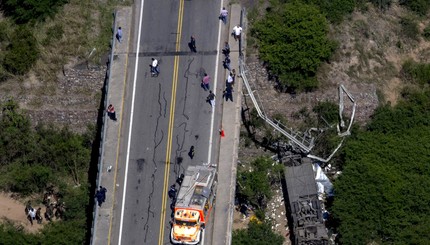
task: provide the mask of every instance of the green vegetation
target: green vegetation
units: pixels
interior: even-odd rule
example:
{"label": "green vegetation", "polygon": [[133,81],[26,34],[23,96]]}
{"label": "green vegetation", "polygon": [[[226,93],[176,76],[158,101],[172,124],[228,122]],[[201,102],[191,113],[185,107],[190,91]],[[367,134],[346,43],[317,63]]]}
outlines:
{"label": "green vegetation", "polygon": [[430,40],[430,24],[428,24],[424,29],[422,35],[426,40]]}
{"label": "green vegetation", "polygon": [[342,154],[344,165],[343,173],[335,182],[336,196],[332,210],[339,225],[338,229],[340,233],[343,244],[427,244],[430,239],[430,205],[430,195],[425,187],[430,185],[430,156],[428,152],[430,145],[430,93],[427,89],[423,92],[417,93],[404,93],[404,100],[399,102],[396,107],[384,106],[378,109],[375,113],[372,121],[364,131],[359,131],[346,144]]}
{"label": "green vegetation", "polygon": [[392,4],[392,0],[370,0],[368,1],[372,3],[381,10],[385,10],[389,8]]}
{"label": "green vegetation", "polygon": [[408,60],[403,64],[402,69],[402,74],[404,79],[420,85],[424,85],[430,83],[430,64],[413,62],[415,61],[412,60]]}
{"label": "green vegetation", "polygon": [[[90,162],[91,140],[94,136],[94,132],[89,132],[85,135],[77,135],[66,129],[59,130],[52,126],[42,126],[32,129],[30,120],[24,113],[20,111],[16,103],[10,101],[1,105],[2,113],[0,120],[0,165],[0,190],[5,191],[12,191],[24,196],[41,194],[48,186],[52,185],[58,188],[67,206],[67,211],[61,222],[50,223],[44,227],[41,234],[35,235],[24,234],[19,228],[10,224],[0,225],[0,244],[83,244],[85,240],[87,220],[86,213],[89,203],[89,187],[87,174]],[[8,241],[24,241],[16,243]]]}
{"label": "green vegetation", "polygon": [[4,14],[11,17],[19,24],[24,24],[29,22],[42,21],[49,17],[54,17],[60,7],[69,1],[67,0],[3,0],[0,6]]}
{"label": "green vegetation", "polygon": [[34,37],[30,28],[26,26],[19,26],[12,35],[10,42],[6,49],[6,53],[4,57],[3,65],[6,70],[11,73],[17,75],[22,75],[28,72],[37,59],[39,51],[37,46],[35,37]]}
{"label": "green vegetation", "polygon": [[235,245],[282,245],[284,240],[284,239],[281,235],[277,234],[272,231],[270,222],[265,222],[251,221],[247,229],[243,229],[237,230],[233,232],[232,244]]}
{"label": "green vegetation", "polygon": [[338,122],[339,120],[339,107],[335,103],[327,101],[323,102],[318,102],[318,104],[317,105],[313,107],[312,111],[317,114],[317,119],[319,124],[322,125],[329,126],[334,124]]}
{"label": "green vegetation", "polygon": [[250,169],[243,168],[238,169],[237,186],[236,192],[238,196],[240,196],[250,202],[251,205],[260,209],[264,209],[266,201],[270,199],[272,195],[271,184],[273,180],[280,180],[280,176],[283,166],[279,165],[272,166],[274,163],[272,159],[266,158],[258,158],[250,163]]}
{"label": "green vegetation", "polygon": [[250,163],[238,168],[237,184],[236,191],[236,196],[241,203],[248,203],[255,208],[254,211],[256,219],[251,219],[247,229],[237,230],[233,232],[232,243],[237,245],[244,244],[272,244],[279,245],[283,244],[283,237],[273,232],[271,228],[272,224],[270,219],[266,219],[264,214],[267,203],[272,196],[272,183],[280,182],[284,165],[275,164],[274,161],[267,157],[260,157]]}
{"label": "green vegetation", "polygon": [[400,4],[407,6],[408,8],[416,13],[421,16],[425,16],[428,12],[430,8],[430,2],[427,0],[399,0]]}
{"label": "green vegetation", "polygon": [[348,14],[352,13],[355,7],[355,0],[332,0],[328,1],[312,0],[304,0],[305,3],[313,4],[317,5],[329,20],[335,23],[338,23],[342,21],[344,16]]}
{"label": "green vegetation", "polygon": [[[55,1],[51,0],[8,0],[2,2],[1,7],[8,18],[0,19],[0,67],[0,82],[8,79],[17,75],[24,75],[31,69],[41,81],[50,82],[56,81],[58,72],[68,63],[72,60],[87,61],[102,64],[101,58],[109,49],[110,40],[112,36],[112,15],[114,7],[119,3],[115,0],[100,1],[66,0]],[[128,1],[124,1],[120,4],[128,4]],[[89,58],[89,54],[94,51]]]}
{"label": "green vegetation", "polygon": [[313,5],[304,4],[299,2],[293,2],[277,6],[269,9],[264,18],[256,22],[251,30],[252,35],[258,39],[258,43],[260,58],[266,62],[268,70],[274,75],[278,77],[282,85],[290,90],[310,90],[317,87],[318,83],[315,75],[320,64],[330,57],[335,47],[334,43],[328,39],[328,22],[318,8]]}
{"label": "green vegetation", "polygon": [[402,30],[402,35],[403,35],[408,38],[414,40],[418,40],[418,38],[420,34],[418,23],[412,16],[407,16],[402,18],[401,18],[400,22]]}

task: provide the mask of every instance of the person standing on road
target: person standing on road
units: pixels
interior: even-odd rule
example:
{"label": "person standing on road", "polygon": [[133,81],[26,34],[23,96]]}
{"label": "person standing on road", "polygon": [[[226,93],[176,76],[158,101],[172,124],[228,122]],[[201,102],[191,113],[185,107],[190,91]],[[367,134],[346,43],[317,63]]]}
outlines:
{"label": "person standing on road", "polygon": [[233,88],[230,86],[226,86],[226,87],[225,91],[224,89],[223,98],[224,96],[226,101],[231,100],[233,103],[233,96],[232,91],[233,93]]}
{"label": "person standing on road", "polygon": [[172,184],[174,185],[171,185],[169,190],[168,193],[169,198],[174,199],[176,199],[176,192],[177,194],[176,184]]}
{"label": "person standing on road", "polygon": [[240,40],[242,29],[243,28],[239,25],[236,25],[233,29],[232,35],[233,35],[236,41]]}
{"label": "person standing on road", "polygon": [[232,69],[230,75],[232,76],[233,80],[233,85],[234,85],[236,77],[236,70],[234,69]]}
{"label": "person standing on road", "polygon": [[158,61],[157,59],[153,58],[152,57],[152,62],[150,66],[151,68],[151,76],[158,76],[160,72],[159,70]]}
{"label": "person standing on road", "polygon": [[209,94],[207,97],[206,101],[210,104],[213,109],[215,105],[215,95],[210,89]]}
{"label": "person standing on road", "polygon": [[95,193],[95,197],[97,200],[98,206],[101,207],[103,202],[103,198],[102,194],[103,195],[100,190],[97,190],[96,195]]}
{"label": "person standing on road", "polygon": [[226,87],[230,87],[229,86],[231,87],[234,86],[234,80],[232,76],[232,74],[231,72],[228,76],[228,77],[226,81]]}
{"label": "person standing on road", "polygon": [[223,50],[222,48],[222,52],[225,56],[229,56],[230,52],[230,47],[228,42],[226,40],[225,43]]}
{"label": "person standing on road", "polygon": [[228,11],[224,8],[226,7],[223,7],[220,13],[219,19],[222,20],[223,23],[226,24],[228,15]]}
{"label": "person standing on road", "polygon": [[106,194],[107,190],[105,187],[101,186],[100,187],[100,191],[102,199],[102,202],[105,202],[106,198]]}
{"label": "person standing on road", "polygon": [[205,91],[210,90],[210,80],[211,80],[209,75],[206,73],[204,73],[204,76],[202,80],[202,86]]}
{"label": "person standing on road", "polygon": [[121,43],[123,35],[122,30],[122,29],[120,26],[117,31],[116,37],[119,42]]}
{"label": "person standing on road", "polygon": [[196,41],[194,36],[191,36],[191,41],[190,39],[189,47],[191,51],[196,53],[197,52],[196,47]]}
{"label": "person standing on road", "polygon": [[228,55],[224,58],[226,59],[223,61],[223,66],[224,68],[229,70],[229,71],[231,70],[230,63],[231,65],[231,61]]}
{"label": "person standing on road", "polygon": [[188,157],[189,155],[190,159],[194,159],[193,158],[195,154],[194,146],[191,146],[189,152],[188,153]]}

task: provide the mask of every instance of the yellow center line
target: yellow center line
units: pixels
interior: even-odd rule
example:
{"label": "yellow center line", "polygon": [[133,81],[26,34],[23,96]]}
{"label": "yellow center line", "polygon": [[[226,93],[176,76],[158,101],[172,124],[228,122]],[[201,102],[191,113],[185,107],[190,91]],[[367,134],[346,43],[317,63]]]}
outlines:
{"label": "yellow center line", "polygon": [[[160,217],[160,222],[159,245],[164,244],[164,228],[165,220],[167,205],[167,196],[169,181],[169,177],[171,156],[172,144],[172,140],[174,121],[174,117],[176,97],[176,92],[178,77],[179,56],[176,55],[174,58],[174,62],[172,82],[172,93],[171,98],[169,121],[167,142],[166,153],[166,165],[164,175],[164,180],[162,198],[162,207]],[[181,0],[180,3],[178,13],[176,44],[176,52],[180,51],[180,45],[182,26],[184,6],[184,0]]]}

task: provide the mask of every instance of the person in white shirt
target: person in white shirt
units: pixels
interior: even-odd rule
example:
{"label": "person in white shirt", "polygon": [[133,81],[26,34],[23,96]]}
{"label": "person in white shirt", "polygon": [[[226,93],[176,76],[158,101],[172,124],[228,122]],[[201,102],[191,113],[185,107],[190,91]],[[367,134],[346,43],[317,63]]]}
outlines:
{"label": "person in white shirt", "polygon": [[240,39],[242,30],[242,27],[240,25],[236,25],[233,29],[232,35],[233,35],[236,41],[239,39]]}
{"label": "person in white shirt", "polygon": [[158,60],[154,58],[152,58],[152,62],[150,66],[151,68],[151,75],[154,76],[158,76],[159,74]]}
{"label": "person in white shirt", "polygon": [[228,76],[226,86],[234,86],[234,80],[231,72]]}

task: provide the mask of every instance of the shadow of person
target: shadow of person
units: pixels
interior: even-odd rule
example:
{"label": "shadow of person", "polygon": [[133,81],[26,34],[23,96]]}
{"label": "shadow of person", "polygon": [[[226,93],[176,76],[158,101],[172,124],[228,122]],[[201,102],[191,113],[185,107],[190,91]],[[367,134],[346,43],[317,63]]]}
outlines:
{"label": "shadow of person", "polygon": [[197,52],[195,44],[194,44],[191,42],[189,42],[188,45],[189,49],[193,52],[196,53]]}

